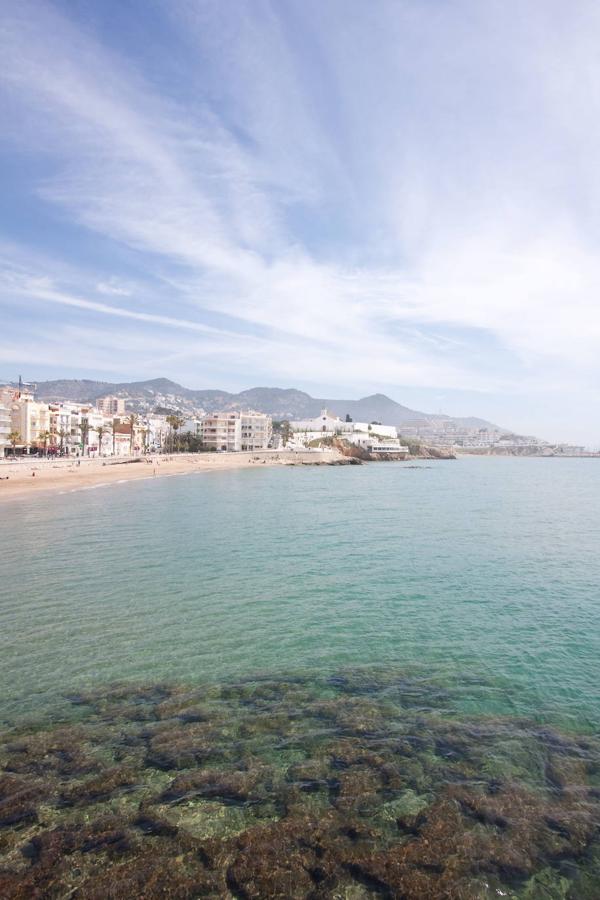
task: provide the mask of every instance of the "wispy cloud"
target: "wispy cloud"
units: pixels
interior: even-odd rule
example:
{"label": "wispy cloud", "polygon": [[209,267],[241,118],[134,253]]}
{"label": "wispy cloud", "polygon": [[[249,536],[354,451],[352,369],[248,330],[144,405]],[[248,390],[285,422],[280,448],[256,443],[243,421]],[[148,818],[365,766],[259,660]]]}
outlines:
{"label": "wispy cloud", "polygon": [[600,198],[595,80],[600,16],[593,2],[578,2],[568,15],[559,2],[520,4],[382,2],[376,12],[360,3],[227,4],[179,0],[153,6],[146,25],[166,53],[147,53],[133,33],[109,42],[67,7],[26,0],[6,11],[0,36],[8,146],[39,163],[23,174],[23,186],[61,231],[64,222],[104,241],[102,255],[58,241],[67,271],[39,271],[37,239],[23,243],[19,284],[4,282],[4,303],[48,303],[70,315],[100,316],[133,341],[162,329],[165,354],[173,373],[202,384],[228,369],[250,382],[266,379],[316,383],[397,390],[405,386],[511,393],[517,405],[560,383],[592,396],[600,373],[596,207]]}

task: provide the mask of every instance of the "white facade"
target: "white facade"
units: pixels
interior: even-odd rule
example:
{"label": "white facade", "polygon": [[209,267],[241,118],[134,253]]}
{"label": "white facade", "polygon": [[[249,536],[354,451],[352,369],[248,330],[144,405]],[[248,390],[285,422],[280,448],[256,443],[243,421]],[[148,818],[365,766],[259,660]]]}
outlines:
{"label": "white facade", "polygon": [[24,391],[17,391],[10,410],[11,416],[11,429],[19,434],[20,438],[16,446],[27,448],[36,447],[41,435],[49,431],[49,409],[48,404],[35,401],[33,395]]}
{"label": "white facade", "polygon": [[375,444],[378,448],[376,452],[392,452],[401,453],[409,451],[399,443],[396,426],[392,426],[373,423],[351,422],[342,421],[339,417],[333,416],[324,408],[319,416],[313,419],[292,421],[289,425],[294,433],[294,443],[306,446],[325,437],[340,436],[354,444],[370,450],[375,450]]}
{"label": "white facade", "polygon": [[11,406],[14,394],[14,390],[8,387],[4,388],[0,387],[0,457],[4,455],[6,447],[10,446],[9,435],[12,430],[11,421]]}
{"label": "white facade", "polygon": [[148,430],[147,441],[148,448],[155,451],[161,450],[166,446],[170,429],[165,416],[155,415],[144,416],[143,423]]}
{"label": "white facade", "polygon": [[290,427],[293,432],[306,432],[332,435],[352,431],[353,423],[348,423],[343,421],[338,417],[328,412],[327,409],[322,409],[319,416],[311,419],[303,420],[295,420],[290,422]]}
{"label": "white facade", "polygon": [[410,449],[406,446],[401,444],[397,437],[382,437],[363,432],[358,431],[346,436],[348,441],[371,452],[384,453],[396,453],[407,454]]}
{"label": "white facade", "polygon": [[266,449],[269,445],[272,434],[272,421],[270,417],[261,413],[243,412],[240,417],[241,421],[241,445],[240,449],[243,451],[260,450]]}
{"label": "white facade", "polygon": [[272,421],[270,417],[260,413],[235,411],[210,414],[203,417],[201,421],[201,430],[200,435],[205,448],[211,450],[235,452],[234,451],[262,450],[268,447],[272,433]]}

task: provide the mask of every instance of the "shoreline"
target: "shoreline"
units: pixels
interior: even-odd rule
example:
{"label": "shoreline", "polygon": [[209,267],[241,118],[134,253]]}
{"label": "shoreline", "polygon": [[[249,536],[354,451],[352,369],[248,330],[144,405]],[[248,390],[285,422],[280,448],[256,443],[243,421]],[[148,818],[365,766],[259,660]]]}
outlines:
{"label": "shoreline", "polygon": [[187,453],[118,459],[110,458],[80,459],[80,465],[73,459],[57,460],[36,459],[32,461],[0,462],[0,502],[45,493],[67,493],[133,481],[204,472],[249,468],[259,465],[343,465],[349,462],[336,452],[328,451],[306,451],[265,450],[230,453]]}

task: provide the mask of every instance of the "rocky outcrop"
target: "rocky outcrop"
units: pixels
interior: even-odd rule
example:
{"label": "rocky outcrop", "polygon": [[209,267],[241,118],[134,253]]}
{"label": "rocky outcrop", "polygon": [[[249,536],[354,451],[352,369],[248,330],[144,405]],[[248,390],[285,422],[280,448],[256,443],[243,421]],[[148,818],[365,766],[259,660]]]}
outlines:
{"label": "rocky outcrop", "polygon": [[416,459],[437,459],[444,460],[457,459],[451,451],[427,446],[419,444],[411,447],[409,453],[377,453],[354,444],[342,438],[337,437],[332,440],[332,446],[341,454],[346,457],[363,461],[374,461],[381,462],[402,461]]}
{"label": "rocky outcrop", "polygon": [[422,459],[455,460],[457,457],[451,450],[431,447],[424,445],[419,445],[419,447],[415,448],[415,452],[412,452],[409,457],[411,459]]}

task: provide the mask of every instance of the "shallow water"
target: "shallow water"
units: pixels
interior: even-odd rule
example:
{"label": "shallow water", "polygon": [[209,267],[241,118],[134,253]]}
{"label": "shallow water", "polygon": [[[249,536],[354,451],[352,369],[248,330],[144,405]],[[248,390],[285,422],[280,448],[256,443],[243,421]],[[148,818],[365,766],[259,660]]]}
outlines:
{"label": "shallow water", "polygon": [[181,860],[172,896],[425,897],[597,897],[600,893],[598,833],[600,782],[598,659],[600,648],[600,466],[597,460],[470,459],[409,467],[399,464],[208,473],[15,502],[1,507],[0,534],[0,712],[7,727],[0,758],[0,848],[7,860],[3,896],[137,896],[161,896],[161,872]]}

